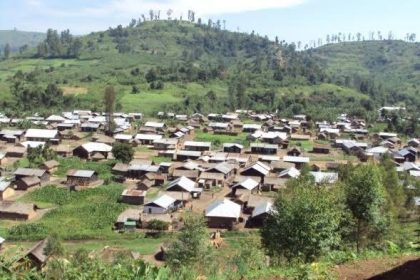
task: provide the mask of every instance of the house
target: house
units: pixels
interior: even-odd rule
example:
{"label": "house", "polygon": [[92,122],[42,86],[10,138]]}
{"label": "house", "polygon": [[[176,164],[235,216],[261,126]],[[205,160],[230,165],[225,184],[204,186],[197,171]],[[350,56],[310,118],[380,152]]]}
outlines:
{"label": "house", "polygon": [[7,160],[6,153],[2,152],[0,152],[0,166],[4,165],[5,163],[6,165]]}
{"label": "house", "polygon": [[256,181],[251,178],[248,178],[244,180],[233,185],[232,188],[232,195],[235,196],[240,194],[243,190],[253,193],[258,190],[259,185],[260,183]]}
{"label": "house", "polygon": [[23,177],[19,179],[17,179],[15,183],[16,185],[16,189],[21,190],[26,190],[32,187],[41,186],[41,181],[38,177],[34,176],[30,176],[26,177]]}
{"label": "house", "polygon": [[69,170],[66,175],[67,177],[66,184],[69,186],[88,186],[98,181],[98,175],[96,171],[90,170]]}
{"label": "house", "polygon": [[264,178],[264,182],[261,187],[261,190],[264,191],[275,191],[280,189],[284,189],[286,186],[287,179],[272,176],[268,176]]}
{"label": "house", "polygon": [[14,190],[12,187],[12,183],[4,177],[0,177],[0,201],[6,200],[15,194]]}
{"label": "house", "polygon": [[166,191],[170,191],[174,192],[175,191],[182,192],[186,192],[191,193],[194,189],[196,187],[196,183],[188,178],[183,176],[182,176],[169,183],[168,188],[167,186]]}
{"label": "house", "polygon": [[163,123],[157,122],[149,121],[147,122],[146,122],[144,126],[150,128],[152,128],[158,131],[163,131],[166,127],[167,126]]}
{"label": "house", "polygon": [[0,133],[0,140],[4,141],[8,143],[16,143],[20,142],[23,137],[24,133],[25,133],[24,130],[1,130]]}
{"label": "house", "polygon": [[24,157],[26,153],[26,148],[24,147],[15,146],[11,147],[8,147],[6,150],[6,157],[15,158],[20,158]]}
{"label": "house", "polygon": [[389,152],[389,149],[385,147],[381,146],[376,146],[378,147],[373,147],[366,150],[366,155],[369,155],[377,159],[381,158],[382,157],[387,153]]}
{"label": "house", "polygon": [[138,182],[137,182],[136,186],[137,184],[137,190],[147,191],[148,190],[154,185],[154,182],[153,181],[146,178]]}
{"label": "house", "polygon": [[250,148],[251,146],[251,153],[256,154],[269,154],[267,155],[273,154],[277,154],[278,150],[278,145],[276,144],[255,143],[254,143],[251,143]]}
{"label": "house", "polygon": [[280,144],[282,145],[287,142],[287,137],[288,139],[287,133],[283,132],[276,132],[270,131],[268,132],[263,132],[260,137],[261,141],[271,144]]}
{"label": "house", "polygon": [[259,124],[245,124],[242,126],[243,132],[253,133],[259,130],[261,130],[261,125]]}
{"label": "house", "polygon": [[46,170],[40,169],[22,168],[18,168],[14,173],[16,180],[18,180],[25,177],[35,177],[39,178],[41,182],[45,182],[49,181],[50,177],[50,174]]}
{"label": "house", "polygon": [[260,162],[256,162],[243,169],[240,173],[240,175],[245,176],[251,176],[260,177],[262,181],[264,180],[262,179],[270,173],[270,167],[263,163]]}
{"label": "house", "polygon": [[114,175],[121,176],[126,176],[129,168],[129,165],[127,164],[118,162],[118,163],[115,164],[111,171]]}
{"label": "house", "polygon": [[[167,175],[160,173],[149,172],[144,175],[143,178],[144,179],[150,180],[153,184],[152,186],[161,186],[165,183],[167,179]],[[159,168],[160,170],[160,165]]]}
{"label": "house", "polygon": [[122,192],[121,197],[121,202],[128,204],[139,205],[143,205],[144,203],[144,199],[147,193],[147,191],[131,189],[126,189]]}
{"label": "house", "polygon": [[59,164],[60,163],[55,160],[48,160],[50,161],[45,161],[42,165],[42,169],[44,169],[50,173],[50,174],[55,172],[56,171],[57,171]]}
{"label": "house", "polygon": [[189,141],[185,141],[184,144],[184,149],[188,151],[210,151],[211,147],[211,142],[205,142]]}
{"label": "house", "polygon": [[155,165],[147,164],[130,164],[128,168],[127,174],[126,176],[133,179],[141,179],[145,174],[150,173],[155,173],[159,172],[159,166]]}
{"label": "house", "polygon": [[281,178],[285,179],[294,178],[298,178],[300,175],[300,171],[294,167],[290,167],[292,168],[286,169],[284,170],[279,173],[278,177]]}
{"label": "house", "polygon": [[143,213],[152,214],[161,214],[168,213],[174,211],[178,208],[176,204],[175,205],[176,200],[173,198],[167,195],[162,195],[152,201],[145,204],[144,203],[144,208]]}
{"label": "house", "polygon": [[114,226],[114,228],[118,230],[126,230],[135,229],[135,228],[140,226],[140,224],[141,210],[137,209],[130,208],[125,210],[117,217],[116,223],[115,221]]}
{"label": "house", "polygon": [[420,140],[415,138],[411,139],[407,142],[407,145],[412,147],[417,148],[420,146]]}
{"label": "house", "polygon": [[115,136],[114,134],[114,139],[118,142],[122,143],[131,144],[133,140],[133,136],[128,134],[116,134]]}
{"label": "house", "polygon": [[[409,162],[415,162],[416,160],[416,156],[417,152],[416,152],[415,148],[409,149],[410,148],[405,148],[401,150],[400,150],[394,154],[394,159],[398,162],[408,161]],[[413,149],[415,150],[412,150]]]}
{"label": "house", "polygon": [[58,156],[64,157],[68,157],[72,156],[72,150],[70,146],[71,145],[66,145],[61,144],[51,147],[52,150],[55,151]]}
{"label": "house", "polygon": [[334,183],[338,181],[338,173],[330,172],[315,172],[311,171],[310,173],[314,178],[315,179],[315,183],[320,184],[321,184],[325,183],[330,184]]}
{"label": "house", "polygon": [[277,161],[272,161],[270,164],[271,170],[276,173],[277,173],[295,166],[293,163],[281,161],[279,160]]}
{"label": "house", "polygon": [[310,135],[295,134],[291,134],[290,138],[291,140],[300,141],[309,141],[311,139]]}
{"label": "house", "polygon": [[81,124],[80,129],[83,132],[91,133],[92,132],[97,132],[100,127],[100,123],[97,123],[88,122]]}
{"label": "house", "polygon": [[207,173],[218,173],[223,174],[224,179],[227,179],[236,174],[236,169],[234,165],[226,162],[221,162],[206,170]]}
{"label": "house", "polygon": [[231,201],[227,199],[215,201],[209,205],[205,212],[205,216],[207,219],[207,223],[210,228],[218,228],[233,229],[234,225],[239,222],[241,214],[241,206],[238,204]]}
{"label": "house", "polygon": [[244,146],[240,144],[234,143],[224,143],[223,146],[223,152],[228,153],[237,153],[239,154],[243,152]]}
{"label": "house", "polygon": [[8,202],[2,201],[4,202],[0,202],[0,220],[2,219],[13,220],[29,220],[33,218],[37,215],[36,210],[37,209],[36,205],[28,203],[14,202]]}
{"label": "house", "polygon": [[153,141],[153,143],[154,149],[159,150],[167,150],[176,149],[178,145],[179,140],[175,138],[166,138],[164,139],[157,139]]}
{"label": "house", "polygon": [[88,142],[79,146],[73,150],[73,155],[79,157],[83,159],[93,160],[101,158],[106,159],[109,157],[112,151],[112,146],[109,145],[104,143],[96,142]]}
{"label": "house", "polygon": [[212,187],[220,186],[224,186],[223,185],[225,181],[224,175],[221,173],[203,172],[199,175],[198,179],[198,183],[199,187],[209,189]]}
{"label": "house", "polygon": [[287,162],[294,163],[296,168],[300,169],[303,165],[309,163],[310,159],[308,157],[304,157],[288,156],[284,156],[283,159],[284,162]]}
{"label": "house", "polygon": [[28,262],[29,260],[30,266],[35,268],[40,269],[47,263],[48,257],[44,252],[46,247],[48,243],[48,239],[43,239],[35,244],[35,245],[24,254],[25,255],[16,262],[24,264],[23,263],[27,264],[27,260]]}
{"label": "house", "polygon": [[47,142],[54,143],[58,143],[59,141],[59,135],[58,130],[40,129],[28,129],[25,134],[25,137],[27,141]]}
{"label": "house", "polygon": [[311,151],[312,153],[323,154],[329,154],[330,152],[330,147],[329,145],[315,144],[313,147],[312,151]]}
{"label": "house", "polygon": [[292,148],[288,150],[287,155],[292,156],[301,156],[302,154],[302,152],[300,148],[295,146],[293,147]]}
{"label": "house", "polygon": [[155,140],[157,140],[162,139],[162,135],[154,134],[137,134],[135,137],[135,141],[143,145],[153,145]]}
{"label": "house", "polygon": [[199,158],[201,155],[201,151],[196,151],[182,150],[178,150],[180,151],[176,151],[175,156],[176,160],[181,161],[191,160],[195,160]]}
{"label": "house", "polygon": [[273,213],[274,209],[273,205],[271,202],[267,201],[263,202],[256,206],[252,212],[252,213],[247,222],[247,226],[252,227],[261,227],[268,216]]}

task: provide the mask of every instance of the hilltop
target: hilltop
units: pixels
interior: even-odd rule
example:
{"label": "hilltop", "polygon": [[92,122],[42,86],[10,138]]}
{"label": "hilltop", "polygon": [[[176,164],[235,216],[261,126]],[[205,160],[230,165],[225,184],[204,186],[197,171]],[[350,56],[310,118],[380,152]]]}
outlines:
{"label": "hilltop", "polygon": [[35,47],[43,40],[45,39],[45,33],[37,32],[33,32],[14,30],[0,30],[0,50],[3,51],[4,46],[8,43],[11,47],[11,51],[18,51],[20,47],[27,45],[28,48]]}
{"label": "hilltop", "polygon": [[[102,108],[102,94],[106,85],[113,85],[117,92],[117,111],[140,111],[149,115],[161,110],[168,110],[184,113],[200,112],[205,113],[247,108],[263,112],[278,110],[286,115],[305,113],[318,119],[333,119],[338,113],[347,112],[363,117],[376,116],[373,109],[386,103],[405,102],[405,93],[396,101],[395,96],[381,92],[375,75],[383,71],[385,66],[363,64],[366,57],[374,56],[364,53],[366,42],[340,44],[325,46],[319,49],[302,52],[296,51],[293,44],[272,41],[259,35],[226,31],[218,27],[182,21],[152,21],[126,27],[121,26],[79,37],[68,34],[60,35],[50,29],[45,41],[36,48],[30,48],[20,55],[15,54],[11,59],[0,62],[0,93],[5,108],[13,108],[12,113],[49,110],[53,111],[55,107],[98,109]],[[351,83],[345,83],[347,75],[363,73],[366,83],[376,83],[369,92]],[[43,101],[48,84],[54,84],[58,89],[57,95],[63,97],[56,102]],[[407,82],[406,89],[416,79],[401,65],[399,78]],[[416,60],[409,58],[416,53],[412,50],[403,54],[404,60],[411,63]],[[389,46],[389,53],[394,54],[394,41]],[[383,74],[382,81],[390,81],[387,74]],[[36,106],[26,100],[38,100]],[[342,70],[336,70],[343,64]],[[24,92],[29,92],[30,99]],[[397,69],[393,64],[390,68]]]}
{"label": "hilltop", "polygon": [[326,45],[310,51],[317,57],[320,58],[326,70],[330,76],[348,86],[355,86],[354,80],[359,79],[371,79],[374,83],[379,84],[385,89],[392,91],[397,95],[419,99],[419,90],[418,85],[420,82],[420,43],[415,43],[396,40],[383,40],[381,41],[372,41],[350,42]]}

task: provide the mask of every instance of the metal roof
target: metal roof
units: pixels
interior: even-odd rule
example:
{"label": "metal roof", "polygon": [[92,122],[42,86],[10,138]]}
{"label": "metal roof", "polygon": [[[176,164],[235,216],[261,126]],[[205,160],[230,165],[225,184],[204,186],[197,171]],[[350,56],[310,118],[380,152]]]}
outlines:
{"label": "metal roof", "polygon": [[269,212],[273,211],[273,204],[270,202],[264,202],[255,207],[252,213],[252,217],[255,217],[265,213],[271,213]]}
{"label": "metal roof", "polygon": [[236,219],[240,217],[241,211],[241,206],[238,204],[226,199],[217,201],[211,203],[207,209],[206,210],[206,217],[219,217],[236,218]]}
{"label": "metal roof", "polygon": [[183,176],[179,178],[169,183],[169,184],[166,190],[169,190],[176,186],[178,186],[187,191],[188,192],[192,192],[195,187],[195,182],[184,176]]}
{"label": "metal roof", "polygon": [[89,142],[82,145],[82,146],[86,151],[90,153],[93,152],[111,152],[113,147],[104,143],[96,142]]}
{"label": "metal roof", "polygon": [[146,206],[150,204],[154,204],[166,209],[173,204],[176,200],[170,196],[165,194],[157,198],[151,202],[145,204]]}
{"label": "metal roof", "polygon": [[250,178],[246,178],[245,180],[234,185],[233,188],[242,187],[248,190],[252,190],[258,186],[259,182],[257,182],[254,180]]}
{"label": "metal roof", "polygon": [[95,171],[91,170],[75,170],[72,172],[70,172],[66,175],[68,176],[81,177],[88,178],[92,177],[95,173]]}
{"label": "metal roof", "polygon": [[40,129],[28,129],[26,132],[25,137],[28,138],[41,138],[52,139],[57,137],[58,131],[58,130]]}

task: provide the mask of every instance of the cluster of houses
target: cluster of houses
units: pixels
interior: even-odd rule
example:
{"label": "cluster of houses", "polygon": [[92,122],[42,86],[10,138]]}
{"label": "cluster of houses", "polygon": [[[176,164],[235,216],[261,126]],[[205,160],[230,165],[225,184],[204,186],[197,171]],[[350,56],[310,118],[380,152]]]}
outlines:
{"label": "cluster of houses", "polygon": [[[340,115],[334,123],[309,121],[305,115],[297,115],[290,119],[283,119],[274,114],[258,114],[250,111],[240,110],[233,113],[201,115],[196,113],[190,116],[159,112],[156,121],[144,121],[141,113],[116,113],[112,116],[116,127],[113,135],[104,135],[103,130],[108,118],[105,114],[82,111],[67,112],[43,118],[37,116],[25,119],[42,128],[17,129],[18,120],[1,117],[0,123],[9,128],[0,131],[0,139],[3,144],[0,153],[1,166],[7,166],[17,158],[24,157],[30,147],[47,146],[63,157],[77,157],[89,161],[103,161],[114,159],[111,146],[116,142],[128,143],[134,147],[143,146],[168,160],[161,162],[154,162],[153,158],[136,157],[129,163],[116,163],[112,170],[115,177],[133,187],[125,189],[121,195],[120,201],[134,206],[119,215],[115,228],[149,227],[150,221],[159,220],[171,224],[180,210],[186,208],[203,212],[210,228],[258,227],[272,209],[272,196],[266,194],[285,187],[288,180],[299,177],[304,166],[310,166],[310,172],[317,184],[331,184],[337,181],[339,165],[346,162],[331,160],[319,160],[327,156],[334,158],[338,153],[352,155],[361,161],[376,160],[387,154],[394,159],[397,171],[406,173],[414,177],[420,177],[420,166],[418,162],[420,139],[411,139],[405,143],[394,133],[384,132],[373,134],[368,131],[365,121]],[[48,161],[38,169],[18,168],[11,173],[13,179],[9,180],[4,176],[0,177],[0,219],[29,219],[36,215],[36,205],[13,203],[14,191],[23,191],[49,183],[58,165],[57,161]],[[98,174],[91,170],[67,170],[65,185],[74,190],[85,187],[102,185]],[[236,136],[245,134],[248,144],[235,142],[218,144],[194,140],[197,129],[207,134]],[[302,142],[314,143],[310,150],[304,149]],[[156,190],[160,190],[156,196],[149,195]],[[177,123],[171,127],[166,123]]]}

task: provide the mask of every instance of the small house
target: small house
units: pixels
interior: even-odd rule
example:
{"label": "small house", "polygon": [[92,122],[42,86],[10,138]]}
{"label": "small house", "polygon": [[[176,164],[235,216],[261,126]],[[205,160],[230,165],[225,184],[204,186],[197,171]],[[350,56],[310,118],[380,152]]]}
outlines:
{"label": "small house", "polygon": [[29,262],[31,267],[35,268],[40,269],[47,263],[48,257],[44,252],[46,247],[48,243],[48,239],[44,239],[36,243],[32,248],[28,250],[22,258],[18,260],[18,263],[24,263],[26,264],[28,260]]}
{"label": "small house", "polygon": [[316,145],[313,146],[312,153],[321,154],[328,154],[330,153],[330,149],[329,145],[314,144]]}
{"label": "small house", "polygon": [[41,186],[41,181],[38,177],[34,176],[26,176],[28,177],[23,177],[19,179],[17,179],[15,183],[16,185],[16,189],[21,190],[26,190],[32,187]]}
{"label": "small house", "polygon": [[140,226],[140,222],[141,210],[137,209],[130,208],[125,210],[117,217],[116,223],[115,221],[114,226],[114,228],[118,230],[130,230]]}
{"label": "small house", "polygon": [[137,205],[143,205],[144,203],[144,199],[146,195],[147,191],[132,189],[126,189],[122,192],[121,197],[121,202],[128,204]]}
{"label": "small house", "polygon": [[33,218],[37,215],[36,209],[37,209],[36,205],[30,203],[12,202],[8,202],[2,201],[4,202],[0,202],[0,220],[2,219],[13,220],[29,220]]}
{"label": "small house", "polygon": [[173,181],[169,183],[168,188],[167,186],[166,191],[170,191],[175,192],[173,191],[183,192],[187,192],[189,193],[193,191],[196,186],[196,183],[188,178],[183,176],[179,178],[178,178]]}
{"label": "small house", "polygon": [[263,202],[255,207],[251,215],[248,220],[247,225],[247,226],[254,227],[261,227],[264,223],[264,222],[267,218],[274,210],[273,205],[272,203],[267,201],[268,202]]}
{"label": "small house", "polygon": [[211,142],[205,142],[189,141],[185,141],[184,144],[184,149],[188,151],[210,151],[211,147]]}
{"label": "small house", "polygon": [[150,202],[144,204],[144,208],[143,212],[149,214],[162,214],[172,212],[176,210],[178,208],[176,204],[176,200],[173,198],[167,195],[162,195]]}
{"label": "small house", "polygon": [[0,201],[6,200],[15,194],[14,190],[12,187],[12,183],[5,178],[4,177],[0,177]]}
{"label": "small house", "polygon": [[69,170],[67,173],[67,177],[66,184],[69,186],[89,186],[98,181],[98,175],[96,171],[90,170]]}
{"label": "small house", "polygon": [[96,142],[88,142],[79,146],[73,150],[73,155],[79,157],[83,159],[93,160],[98,157],[101,156],[101,158],[106,159],[109,157],[112,151],[112,146],[109,145],[104,143]]}
{"label": "small house", "polygon": [[256,154],[263,154],[268,155],[277,154],[278,150],[278,145],[274,144],[256,143],[251,143],[250,148],[251,146],[251,153]]}
{"label": "small house", "polygon": [[224,143],[223,146],[223,152],[228,153],[236,153],[241,154],[244,148],[244,146],[240,144],[234,143]]}
{"label": "small house", "polygon": [[57,171],[59,164],[60,163],[55,160],[48,160],[50,161],[45,161],[42,165],[42,169],[44,169],[50,173],[50,174],[55,172],[56,171]]}
{"label": "small house", "polygon": [[241,206],[238,204],[231,201],[227,199],[215,201],[209,205],[205,212],[205,216],[207,219],[207,223],[210,228],[216,228],[233,229],[234,225],[238,223],[241,216]]}

